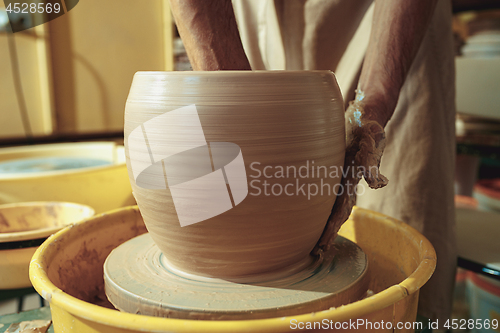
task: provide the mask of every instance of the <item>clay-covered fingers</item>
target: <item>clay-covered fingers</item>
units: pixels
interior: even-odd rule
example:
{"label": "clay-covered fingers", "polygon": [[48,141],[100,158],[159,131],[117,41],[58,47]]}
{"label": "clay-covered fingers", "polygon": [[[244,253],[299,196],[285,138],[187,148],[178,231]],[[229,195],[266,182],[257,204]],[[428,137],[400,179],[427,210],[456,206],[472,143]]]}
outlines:
{"label": "clay-covered fingers", "polygon": [[343,174],[344,176],[341,181],[341,187],[324,230],[321,237],[312,253],[319,256],[324,251],[328,250],[342,225],[350,216],[352,209],[356,202],[356,187],[363,176],[370,188],[377,189],[386,186],[389,180],[380,173],[379,169],[382,156],[385,146],[385,133],[383,127],[376,121],[365,115],[365,108],[364,97],[363,93],[358,91],[356,99],[350,103],[345,115],[346,125],[346,150]]}
{"label": "clay-covered fingers", "polygon": [[383,128],[376,121],[369,121],[354,129],[355,135],[355,147],[357,147],[357,151],[354,163],[362,174],[370,188],[376,189],[381,188],[387,185],[388,180],[385,176],[381,174],[379,169],[382,156],[385,146],[385,134]]}
{"label": "clay-covered fingers", "polygon": [[365,110],[364,94],[358,90],[355,100],[350,102],[345,114],[347,152],[356,151],[354,161],[354,165],[363,176],[370,187],[375,189],[383,187],[387,185],[388,179],[380,173],[379,169],[382,156],[385,146],[385,133],[382,125],[378,122],[367,117]]}
{"label": "clay-covered fingers", "polygon": [[[345,177],[341,178],[341,183],[340,192],[337,197],[323,233],[313,251],[313,255],[321,255],[322,252],[328,251],[340,228],[349,217],[353,207],[356,202],[356,187],[360,180],[360,173],[356,172],[347,172]],[[351,150],[347,152],[344,164],[344,168],[353,168],[356,152]]]}

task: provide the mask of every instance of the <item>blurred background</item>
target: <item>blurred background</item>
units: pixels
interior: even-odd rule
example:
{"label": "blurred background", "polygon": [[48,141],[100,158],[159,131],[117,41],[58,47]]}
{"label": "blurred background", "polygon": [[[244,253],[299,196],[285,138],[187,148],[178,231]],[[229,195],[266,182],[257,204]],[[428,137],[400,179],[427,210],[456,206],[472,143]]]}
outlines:
{"label": "blurred background", "polygon": [[[4,161],[2,151],[13,153],[12,149],[40,144],[105,141],[121,145],[123,141],[124,107],[134,72],[141,71],[191,70],[191,67],[171,15],[168,0],[85,0],[80,2],[70,11],[52,21],[12,34],[4,3],[0,3],[0,114],[0,162]],[[457,149],[455,186],[457,210],[457,229],[460,249],[458,267],[455,315],[459,318],[479,316],[475,311],[493,311],[500,314],[500,263],[498,246],[500,237],[500,1],[455,0],[453,26],[456,43],[456,77],[457,105],[456,128]],[[69,200],[91,205],[97,212],[133,203],[123,161],[115,162],[121,165],[120,179],[124,180],[127,197],[109,205],[96,208],[88,198]],[[19,299],[14,303],[0,302],[0,315],[40,306],[36,295],[33,305],[28,306]],[[24,200],[6,194],[7,181],[0,179],[0,204]],[[15,25],[29,24],[38,18],[30,14],[16,16]],[[477,234],[478,223],[484,223],[481,229],[493,235],[491,243],[479,249],[485,242],[484,234]],[[12,297],[0,286],[0,300]],[[477,295],[482,287],[486,288],[488,296]],[[470,274],[485,276],[487,280],[478,279]],[[88,150],[99,150],[93,146]]]}
{"label": "blurred background", "polygon": [[[0,4],[0,70],[3,74],[0,80],[0,115],[0,141],[6,143],[8,139],[100,133],[106,135],[123,131],[123,115],[124,105],[134,72],[141,70],[174,70],[174,29],[167,0],[153,0],[145,2],[112,0],[102,1],[79,1],[75,9],[47,23],[13,34],[8,34],[9,26],[4,4]],[[18,24],[31,21],[28,13],[27,18],[20,16]]]}

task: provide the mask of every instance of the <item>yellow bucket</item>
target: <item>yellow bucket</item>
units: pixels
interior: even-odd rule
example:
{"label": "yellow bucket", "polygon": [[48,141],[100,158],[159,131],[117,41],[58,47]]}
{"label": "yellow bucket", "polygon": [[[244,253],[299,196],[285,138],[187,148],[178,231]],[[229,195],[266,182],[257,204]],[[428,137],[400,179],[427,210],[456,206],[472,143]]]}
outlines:
{"label": "yellow bucket", "polygon": [[0,149],[0,162],[20,161],[26,159],[57,157],[75,157],[97,159],[110,162],[108,165],[62,170],[21,173],[0,173],[0,204],[34,201],[68,201],[87,205],[95,209],[97,213],[135,204],[128,176],[125,160],[124,147],[111,142],[84,142],[80,143],[65,143],[6,148]]}
{"label": "yellow bucket", "polygon": [[60,202],[28,202],[22,203],[0,205],[0,289],[14,289],[31,287],[28,271],[30,261],[38,245],[52,234],[73,223],[81,221],[95,214],[91,207],[74,203]]}
{"label": "yellow bucket", "polygon": [[[100,215],[61,231],[49,238],[36,252],[30,264],[30,278],[35,288],[50,304],[55,332],[101,332],[105,333],[124,332],[276,332],[295,331],[300,328],[331,329],[383,332],[403,331],[414,332],[419,290],[432,275],[436,262],[435,252],[429,241],[414,229],[399,221],[371,211],[355,208],[350,218],[342,228],[340,234],[358,244],[367,253],[371,280],[368,288],[375,294],[367,298],[341,307],[296,316],[265,319],[225,321],[185,320],[154,317],[120,312],[97,304],[106,304],[103,277],[103,263],[110,251],[123,242],[146,231],[138,207],[130,207]],[[396,328],[401,322],[403,327]]]}

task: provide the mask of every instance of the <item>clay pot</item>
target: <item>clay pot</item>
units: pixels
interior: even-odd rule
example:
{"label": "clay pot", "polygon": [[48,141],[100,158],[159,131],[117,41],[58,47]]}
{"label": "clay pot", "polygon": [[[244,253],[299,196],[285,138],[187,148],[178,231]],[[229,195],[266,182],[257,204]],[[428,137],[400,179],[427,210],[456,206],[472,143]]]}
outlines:
{"label": "clay pot", "polygon": [[233,278],[282,270],[306,261],[324,228],[339,189],[345,146],[343,101],[333,73],[326,71],[225,71],[221,72],[139,72],[135,74],[125,109],[125,143],[128,169],[134,195],[149,232],[171,266],[185,272],[206,276]]}

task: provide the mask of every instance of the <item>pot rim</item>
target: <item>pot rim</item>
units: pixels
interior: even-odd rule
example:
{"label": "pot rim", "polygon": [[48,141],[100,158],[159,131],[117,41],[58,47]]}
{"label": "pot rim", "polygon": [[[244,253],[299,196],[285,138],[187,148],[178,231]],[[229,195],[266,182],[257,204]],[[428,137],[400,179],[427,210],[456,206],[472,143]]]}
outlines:
{"label": "pot rim", "polygon": [[277,75],[287,76],[296,75],[310,75],[331,74],[335,76],[334,72],[330,70],[221,70],[217,71],[138,71],[134,74],[139,76],[146,75],[161,75],[184,76],[196,75],[211,76],[235,76],[266,75],[264,76]]}

